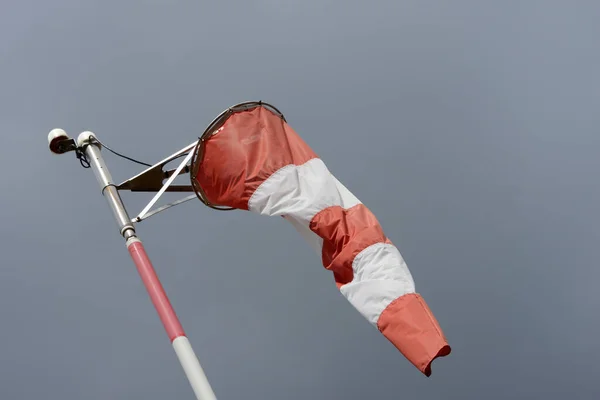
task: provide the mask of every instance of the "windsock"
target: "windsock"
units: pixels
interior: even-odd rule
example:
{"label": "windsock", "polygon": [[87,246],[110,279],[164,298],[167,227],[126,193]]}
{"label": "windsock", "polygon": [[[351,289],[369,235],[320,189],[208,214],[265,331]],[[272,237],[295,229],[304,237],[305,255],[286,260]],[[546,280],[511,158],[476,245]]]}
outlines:
{"label": "windsock", "polygon": [[387,338],[408,360],[426,376],[431,376],[431,364],[434,359],[450,354],[451,349],[439,324],[423,298],[416,291],[412,276],[400,252],[383,231],[374,214],[340,182],[334,177],[325,164],[288,124],[279,111],[261,101],[230,109],[209,127],[199,142],[192,164],[192,183],[196,191],[206,204],[245,210],[268,216],[281,216],[292,224],[321,257],[323,266],[332,273],[337,287],[350,304]]}

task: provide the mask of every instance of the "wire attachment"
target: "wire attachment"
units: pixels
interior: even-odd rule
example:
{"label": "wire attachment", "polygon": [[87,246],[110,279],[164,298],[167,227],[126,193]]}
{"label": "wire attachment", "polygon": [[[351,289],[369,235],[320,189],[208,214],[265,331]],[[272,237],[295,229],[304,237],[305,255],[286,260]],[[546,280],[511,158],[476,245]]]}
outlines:
{"label": "wire attachment", "polygon": [[144,166],[151,167],[151,164],[146,163],[127,156],[117,152],[98,140],[96,137],[90,136],[89,140],[97,143],[103,148],[116,155],[119,157],[123,158],[130,161]]}
{"label": "wire attachment", "polygon": [[82,167],[86,169],[91,167],[90,163],[85,153],[85,147],[81,148],[77,147],[75,150],[76,157],[79,161]]}

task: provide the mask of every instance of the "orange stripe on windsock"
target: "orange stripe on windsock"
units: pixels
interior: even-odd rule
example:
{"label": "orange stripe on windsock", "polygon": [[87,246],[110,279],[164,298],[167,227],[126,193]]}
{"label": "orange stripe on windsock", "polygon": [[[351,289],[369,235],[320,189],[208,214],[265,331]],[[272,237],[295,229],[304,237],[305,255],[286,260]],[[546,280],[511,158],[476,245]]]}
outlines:
{"label": "orange stripe on windsock", "polygon": [[281,119],[263,107],[258,107],[250,111],[235,113],[225,123],[206,143],[203,158],[200,162],[196,179],[205,192],[208,199],[211,203],[248,210],[248,201],[257,188],[275,172],[288,165],[300,165],[317,156],[307,144]]}
{"label": "orange stripe on windsock", "polygon": [[424,300],[419,294],[413,293],[399,297],[384,309],[377,323],[378,328],[387,339],[416,367],[427,376],[431,376],[431,364],[436,359],[450,354],[451,349],[437,321]]}
{"label": "orange stripe on windsock", "polygon": [[253,110],[234,113],[216,133],[206,141],[202,160],[199,160],[196,178],[211,203],[243,209],[266,215],[285,217],[321,253],[323,266],[333,273],[337,286],[348,301],[421,371],[428,377],[431,373],[431,362],[436,358],[450,353],[450,348],[439,325],[423,299],[415,291],[413,279],[400,253],[385,235],[374,214],[332,175],[325,165],[302,139],[279,117],[263,107],[258,107]]}
{"label": "orange stripe on windsock", "polygon": [[333,272],[338,287],[351,282],[353,278],[352,263],[357,255],[371,245],[378,243],[384,243],[388,241],[376,218],[370,210],[361,203],[348,209],[344,209],[340,205],[327,208],[317,214],[310,223],[310,229],[324,240],[322,247],[322,262],[325,268]]}

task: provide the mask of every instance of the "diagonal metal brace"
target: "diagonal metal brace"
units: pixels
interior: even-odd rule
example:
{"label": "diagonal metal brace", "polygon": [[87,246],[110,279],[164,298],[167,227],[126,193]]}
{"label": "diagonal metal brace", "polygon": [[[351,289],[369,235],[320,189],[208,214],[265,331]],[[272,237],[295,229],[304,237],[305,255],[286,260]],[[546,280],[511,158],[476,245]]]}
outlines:
{"label": "diagonal metal brace", "polygon": [[[152,199],[144,208],[131,222],[139,222],[169,208],[196,198],[196,195],[191,185],[172,185],[173,181],[180,175],[191,172],[188,163],[194,155],[194,149],[198,142],[194,142],[150,167],[133,177],[123,182],[117,186],[117,190],[128,190],[132,192],[154,192],[156,193]],[[151,209],[165,192],[194,192],[194,194],[169,204],[165,205],[152,210]],[[169,170],[164,170],[164,166],[170,162],[185,156],[177,168]]]}
{"label": "diagonal metal brace", "polygon": [[[163,181],[170,178],[176,171],[175,169],[165,171],[163,168],[168,163],[188,152],[193,150],[197,143],[195,142],[182,149],[143,171],[137,175],[123,182],[117,186],[117,190],[128,190],[132,192],[159,192],[163,187]],[[170,185],[163,191],[168,192],[194,192],[192,185]],[[187,165],[177,173],[178,175],[191,172]]]}
{"label": "diagonal metal brace", "polygon": [[187,164],[194,155],[194,151],[189,151],[185,158],[175,170],[153,198],[147,205],[140,213],[136,218],[137,222],[143,220],[146,215],[150,210],[151,208],[158,200],[162,195],[170,186],[177,176],[182,173],[183,169],[187,167]]}

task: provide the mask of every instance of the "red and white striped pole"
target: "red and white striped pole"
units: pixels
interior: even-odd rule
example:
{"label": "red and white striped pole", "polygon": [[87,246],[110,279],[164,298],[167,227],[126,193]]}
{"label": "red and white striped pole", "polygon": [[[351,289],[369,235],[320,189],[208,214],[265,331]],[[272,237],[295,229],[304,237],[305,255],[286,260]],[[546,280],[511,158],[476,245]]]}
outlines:
{"label": "red and white striped pole", "polygon": [[[216,397],[176,314],[163,288],[141,241],[136,234],[135,228],[126,210],[101,154],[101,146],[92,132],[82,132],[77,139],[77,146],[81,149],[85,149],[85,154],[91,166],[102,189],[102,194],[107,200],[119,227],[121,235],[125,238],[128,251],[135,264],[141,278],[155,307],[180,362],[198,400],[216,400]],[[54,130],[49,134],[50,150],[59,154],[65,151],[61,149],[53,148],[53,141],[63,140],[67,137],[63,130]]]}
{"label": "red and white striped pole", "polygon": [[198,400],[212,400],[216,398],[200,364],[177,316],[162,286],[140,239],[135,235],[129,237],[126,242],[128,250],[137,268],[139,274],[146,288],[155,307],[177,355]]}

